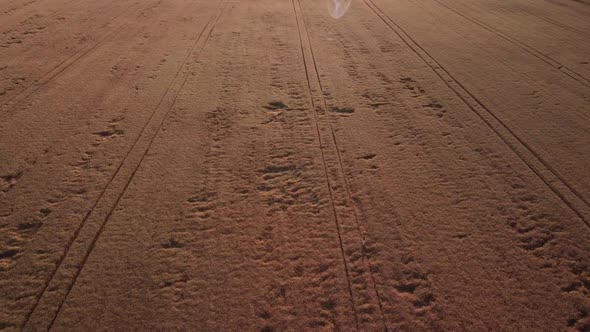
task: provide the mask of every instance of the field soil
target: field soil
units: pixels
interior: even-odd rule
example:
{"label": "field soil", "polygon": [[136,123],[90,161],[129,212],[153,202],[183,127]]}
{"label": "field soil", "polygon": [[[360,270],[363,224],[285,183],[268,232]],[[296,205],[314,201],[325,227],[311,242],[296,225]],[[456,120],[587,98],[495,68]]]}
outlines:
{"label": "field soil", "polygon": [[325,0],[0,0],[0,330],[105,330],[302,331],[306,330],[415,331],[590,331],[590,1],[579,0],[353,0],[343,17],[334,19]]}

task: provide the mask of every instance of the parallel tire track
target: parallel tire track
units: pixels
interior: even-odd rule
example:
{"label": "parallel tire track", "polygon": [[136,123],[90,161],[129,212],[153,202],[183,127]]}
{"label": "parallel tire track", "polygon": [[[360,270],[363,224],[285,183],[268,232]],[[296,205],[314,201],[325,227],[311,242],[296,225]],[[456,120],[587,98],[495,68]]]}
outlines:
{"label": "parallel tire track", "polygon": [[446,4],[440,0],[433,0],[436,2],[466,19],[493,33],[502,38],[519,47],[542,61],[559,70],[566,75],[589,88],[590,86],[590,80],[573,70],[562,64],[556,60],[531,46],[530,46],[507,34],[502,32],[487,24],[481,21],[469,16],[458,10]]}
{"label": "parallel tire track", "polygon": [[[353,294],[350,279],[340,227],[340,222],[334,201],[334,196],[325,153],[327,147],[322,144],[322,136],[318,119],[318,114],[320,111],[327,112],[328,108],[324,95],[324,91],[319,74],[314,54],[308,29],[307,29],[300,0],[296,0],[292,0],[298,28],[301,49],[310,96],[312,108],[313,108],[315,125],[321,152],[325,176],[327,181],[329,193],[339,239],[342,256],[346,272],[350,295],[358,329],[358,315],[355,307]],[[363,234],[360,223],[355,204],[351,194],[348,181],[345,173],[339,148],[332,123],[327,120],[330,134],[330,138],[333,142],[337,158],[339,171],[342,175],[348,205],[352,206],[353,215],[358,237],[359,244]],[[384,330],[388,330],[383,308],[381,297],[373,273],[373,268],[367,258],[368,271],[376,296]],[[317,105],[314,99],[314,91],[310,80],[314,80],[319,88],[318,94],[321,105]],[[306,56],[305,51],[306,47],[310,56]],[[305,35],[306,43],[304,41],[302,30]],[[308,59],[311,64],[308,68]],[[295,1],[299,10],[297,11]]]}
{"label": "parallel tire track", "polygon": [[[2,104],[2,108],[8,108],[12,107],[14,109],[33,94],[56,78],[70,68],[80,60],[95,50],[111,37],[112,37],[124,29],[123,28],[130,23],[123,22],[102,33],[98,36],[96,42],[88,45],[66,58],[39,77],[33,83],[10,98]],[[146,5],[142,6],[137,12],[139,16],[153,5],[152,1]],[[111,21],[114,21],[126,14],[128,8],[129,9],[135,7],[135,3],[114,17]],[[14,112],[7,115],[14,114]]]}
{"label": "parallel tire track", "polygon": [[314,120],[320,148],[324,170],[330,196],[330,200],[333,210],[334,217],[339,240],[340,249],[347,281],[348,288],[351,305],[354,315],[357,330],[359,328],[358,313],[354,301],[354,297],[351,284],[348,265],[345,256],[344,249],[340,227],[338,220],[336,209],[334,205],[334,199],[329,179],[328,170],[326,164],[326,159],[324,153],[324,148],[321,140],[321,136],[317,122],[317,116],[315,108],[315,103],[313,99],[312,90],[310,79],[310,75],[307,69],[308,67],[304,49],[304,45],[299,18],[299,15],[296,9],[295,0],[292,0],[293,8],[297,25],[301,49],[302,57],[304,64],[308,88],[310,92],[310,99],[314,114]]}
{"label": "parallel tire track", "polygon": [[[29,330],[46,329],[51,329],[66,300],[105,227],[144,159],[158,134],[165,120],[175,104],[179,93],[183,88],[190,75],[187,64],[192,55],[196,53],[197,59],[205,48],[216,25],[226,8],[226,3],[223,3],[217,13],[211,17],[205,26],[200,32],[163,96],[157,105],[132,146],[88,213],[84,217],[76,231],[66,247],[55,268],[23,323],[23,329]],[[42,305],[49,308],[53,314],[50,322],[43,321],[43,313]],[[50,287],[52,292],[46,292]]]}
{"label": "parallel tire track", "polygon": [[572,186],[532,148],[475,96],[432,56],[421,46],[402,28],[370,0],[363,0],[366,5],[415,53],[420,57],[443,82],[486,124],[559,198],[590,228],[590,205],[587,199]]}

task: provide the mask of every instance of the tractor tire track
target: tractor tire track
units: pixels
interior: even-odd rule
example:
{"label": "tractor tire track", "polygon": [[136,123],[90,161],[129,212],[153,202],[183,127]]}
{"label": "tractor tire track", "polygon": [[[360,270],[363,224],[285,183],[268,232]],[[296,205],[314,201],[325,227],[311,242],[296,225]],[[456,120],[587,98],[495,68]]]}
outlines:
{"label": "tractor tire track", "polygon": [[351,284],[349,270],[345,256],[341,232],[336,211],[334,204],[334,200],[330,183],[324,152],[318,125],[317,127],[317,117],[312,92],[313,90],[311,86],[310,75],[308,71],[308,67],[305,54],[305,50],[299,17],[300,15],[296,9],[295,0],[292,0],[295,17],[297,25],[300,42],[302,58],[304,63],[305,70],[312,108],[313,108],[314,116],[322,160],[326,179],[330,196],[330,200],[333,210],[339,241],[344,268],[347,281],[351,305],[354,315],[357,330],[359,327],[359,322],[357,309],[354,302],[354,297]]}
{"label": "tractor tire track", "polygon": [[421,58],[443,82],[491,129],[565,204],[590,228],[590,204],[587,199],[570,184],[533,149],[473,94],[468,90],[447,70],[402,28],[386,14],[371,0],[364,0],[365,4],[415,53]]}
{"label": "tractor tire track", "polygon": [[179,68],[174,78],[130,149],[109,181],[90,211],[88,212],[65,249],[63,254],[56,265],[56,269],[48,279],[35,304],[27,316],[23,325],[23,330],[51,329],[68,296],[103,230],[144,159],[161,128],[163,123],[174,106],[178,95],[184,86],[190,74],[187,67],[191,56],[198,57],[205,47],[218,21],[225,9],[223,4],[216,14],[211,17],[205,26],[199,33],[196,39]]}
{"label": "tractor tire track", "polygon": [[[384,314],[382,301],[379,292],[370,261],[362,254],[363,259],[359,260],[354,255],[355,249],[360,248],[361,239],[366,231],[362,229],[343,166],[339,148],[332,124],[326,114],[329,109],[325,97],[325,92],[322,85],[303,11],[300,1],[293,0],[293,5],[298,27],[302,56],[305,68],[311,103],[314,114],[314,120],[319,143],[335,221],[340,243],[343,260],[349,285],[349,290],[358,328],[362,327],[362,323],[372,323],[373,318],[371,306],[373,301],[377,302],[380,317],[379,321],[385,331],[388,329]],[[355,294],[351,281],[351,275],[354,281],[360,279],[368,286],[373,288],[374,296],[369,294]],[[343,225],[346,214],[338,211],[344,208],[352,212],[354,228],[353,232],[345,230]],[[362,275],[365,270],[371,282],[367,282]],[[361,309],[357,309],[356,301],[361,301]],[[338,207],[336,201],[345,202]],[[333,174],[341,174],[341,180]],[[357,248],[352,247],[356,244]]]}

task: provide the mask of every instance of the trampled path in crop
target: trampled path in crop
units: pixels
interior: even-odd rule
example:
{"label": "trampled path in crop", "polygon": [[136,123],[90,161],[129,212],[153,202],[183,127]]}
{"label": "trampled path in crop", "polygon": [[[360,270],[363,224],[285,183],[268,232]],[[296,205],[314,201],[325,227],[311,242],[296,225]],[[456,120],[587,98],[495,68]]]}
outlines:
{"label": "trampled path in crop", "polygon": [[333,19],[324,0],[104,0],[0,0],[0,330],[235,330],[248,331],[317,330],[408,331],[426,330],[561,331],[590,331],[590,3],[585,0],[353,0],[344,17]]}

